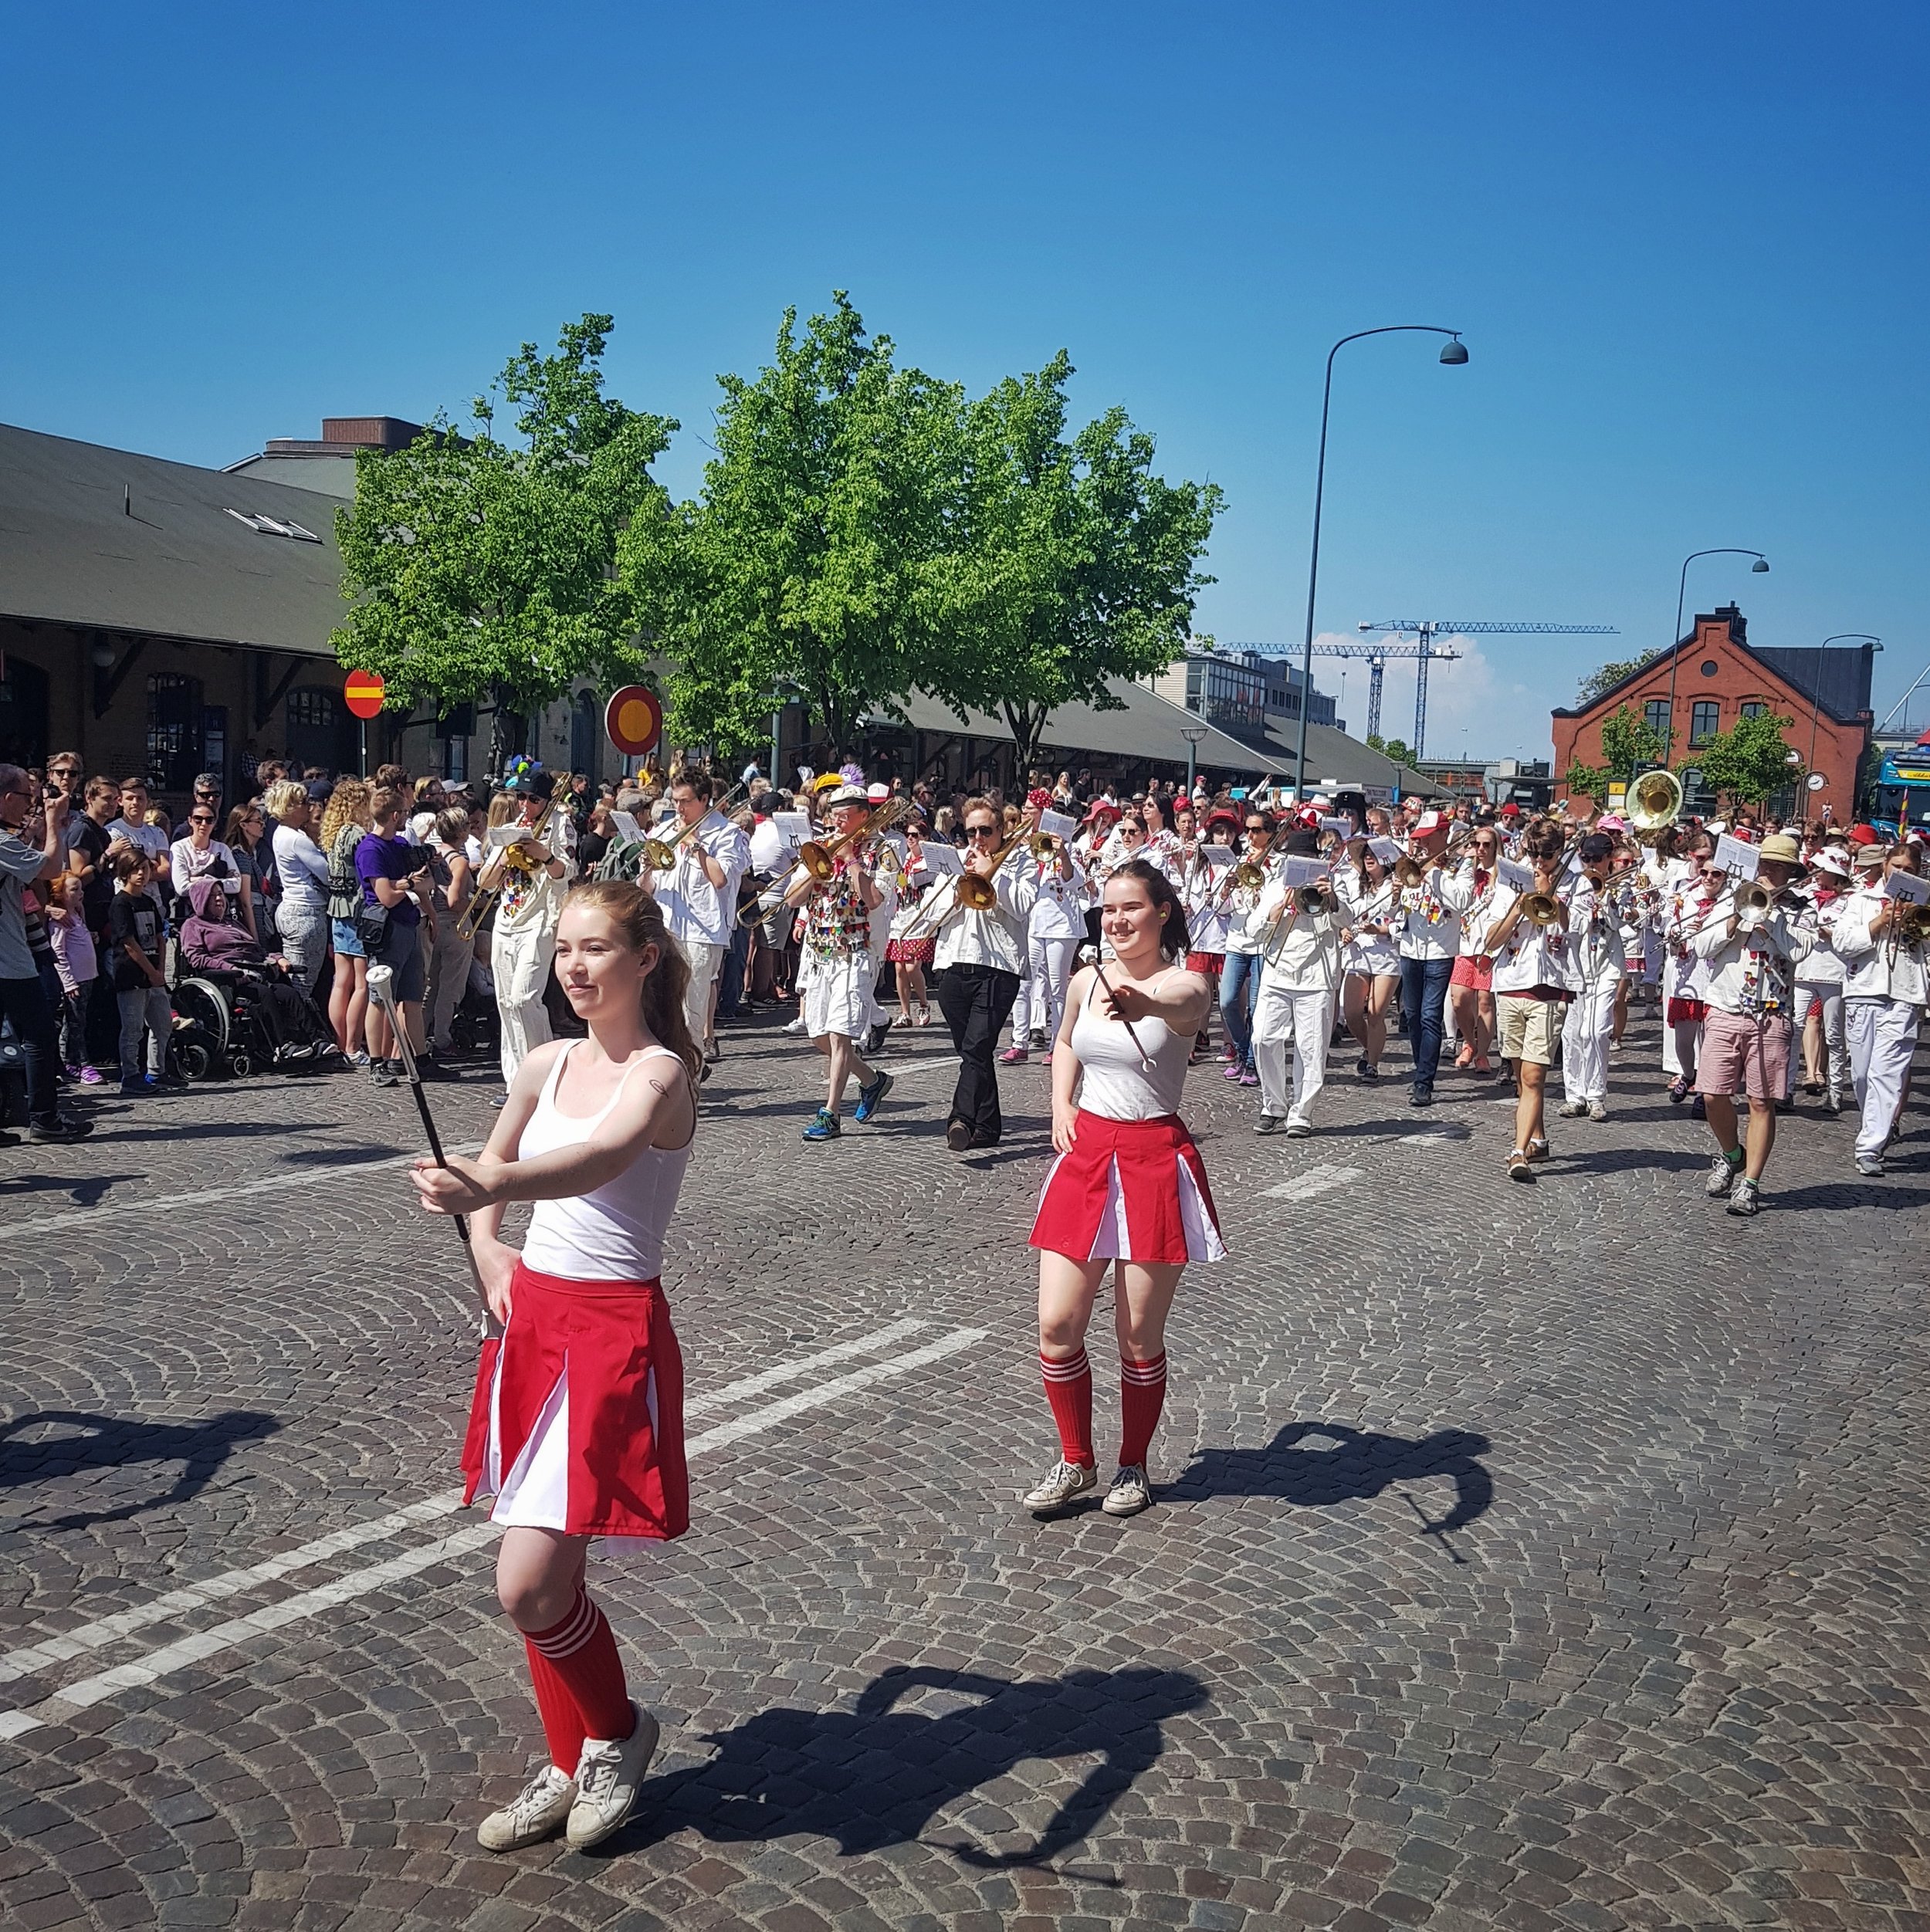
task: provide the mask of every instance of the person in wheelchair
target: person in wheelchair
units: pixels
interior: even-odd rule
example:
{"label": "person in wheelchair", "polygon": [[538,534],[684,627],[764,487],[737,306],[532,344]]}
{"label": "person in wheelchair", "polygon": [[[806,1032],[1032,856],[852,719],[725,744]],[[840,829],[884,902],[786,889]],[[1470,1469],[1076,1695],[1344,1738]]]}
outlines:
{"label": "person in wheelchair", "polygon": [[286,1065],[334,1060],[337,1052],[325,1026],[305,993],[289,980],[289,962],[279,956],[266,953],[252,935],[229,920],[229,897],[221,883],[205,878],[191,881],[187,892],[193,911],[179,930],[180,958],[192,973],[218,975],[218,983],[229,982],[238,1000],[237,1023],[245,1017],[259,1030],[264,1060]]}

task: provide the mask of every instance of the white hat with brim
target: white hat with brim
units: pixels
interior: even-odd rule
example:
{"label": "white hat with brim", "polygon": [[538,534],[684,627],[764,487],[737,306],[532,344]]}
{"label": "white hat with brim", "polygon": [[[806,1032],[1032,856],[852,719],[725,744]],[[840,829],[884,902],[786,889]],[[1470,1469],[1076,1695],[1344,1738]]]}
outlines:
{"label": "white hat with brim", "polygon": [[865,787],[860,784],[846,783],[831,791],[821,801],[827,809],[845,806],[868,807],[871,802]]}
{"label": "white hat with brim", "polygon": [[1850,867],[1840,852],[1831,848],[1823,848],[1816,851],[1810,862],[1813,870],[1841,878],[1850,877]]}

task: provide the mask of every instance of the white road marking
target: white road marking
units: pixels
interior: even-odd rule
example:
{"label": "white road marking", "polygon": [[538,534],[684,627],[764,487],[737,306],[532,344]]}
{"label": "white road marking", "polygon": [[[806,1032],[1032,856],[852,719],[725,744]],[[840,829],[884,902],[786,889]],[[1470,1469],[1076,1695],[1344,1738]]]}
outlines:
{"label": "white road marking", "polygon": [[[147,1217],[168,1210],[218,1205],[232,1210],[251,1203],[262,1193],[300,1187],[317,1189],[336,1181],[413,1165],[425,1149],[381,1159],[357,1162],[334,1168],[317,1166],[290,1173],[249,1177],[243,1190],[231,1186],[169,1196],[114,1196],[91,1207],[69,1203],[59,1215],[7,1224],[8,1239],[41,1233],[83,1233],[96,1223],[123,1216]],[[479,1142],[446,1148],[445,1152],[466,1156],[479,1152],[484,1143]]]}
{"label": "white road marking", "polygon": [[686,1403],[686,1417],[709,1413],[788,1381],[796,1380],[818,1369],[858,1355],[876,1352],[931,1325],[919,1320],[907,1318],[869,1335],[842,1343],[806,1358],[776,1365]]}
{"label": "white road marking", "polygon": [[1364,1170],[1355,1167],[1319,1165],[1263,1191],[1264,1198],[1293,1202],[1305,1201],[1353,1183],[1364,1178]]}
{"label": "white road marking", "polygon": [[[497,1534],[495,1524],[485,1521],[470,1524],[421,1547],[176,1640],[137,1659],[68,1684],[37,1705],[0,1714],[0,1741],[60,1720],[63,1710],[88,1707],[124,1689],[152,1683],[170,1673],[479,1548]],[[9,1678],[107,1643],[135,1629],[326,1557],[442,1512],[459,1501],[459,1493],[449,1491],[371,1523],[356,1525],[256,1565],[173,1592],[147,1604],[7,1655]],[[953,1330],[923,1347],[860,1369],[715,1426],[686,1441],[689,1459],[757,1434],[858,1389],[926,1366],[986,1338],[987,1330]],[[858,1342],[784,1367],[785,1380],[828,1359],[888,1345],[925,1324],[901,1321]],[[708,1406],[716,1406],[761,1379],[753,1376],[719,1392]]]}

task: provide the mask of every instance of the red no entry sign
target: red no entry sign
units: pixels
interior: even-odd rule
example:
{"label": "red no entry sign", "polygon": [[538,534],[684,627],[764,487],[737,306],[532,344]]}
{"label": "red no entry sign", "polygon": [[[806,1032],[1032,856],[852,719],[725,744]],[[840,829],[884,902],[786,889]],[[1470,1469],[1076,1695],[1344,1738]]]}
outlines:
{"label": "red no entry sign", "polygon": [[641,684],[619,689],[608,700],[605,717],[606,733],[615,747],[628,756],[645,755],[657,743],[662,730],[662,711],[655,695]]}
{"label": "red no entry sign", "polygon": [[374,719],[382,709],[385,682],[380,674],[365,670],[352,670],[347,675],[344,688],[345,702],[354,716],[366,720]]}

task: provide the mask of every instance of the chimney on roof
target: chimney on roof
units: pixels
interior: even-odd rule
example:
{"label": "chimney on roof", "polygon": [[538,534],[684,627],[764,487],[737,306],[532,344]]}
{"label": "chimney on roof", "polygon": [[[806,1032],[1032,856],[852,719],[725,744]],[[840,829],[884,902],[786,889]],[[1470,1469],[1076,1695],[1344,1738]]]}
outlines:
{"label": "chimney on roof", "polygon": [[323,442],[392,451],[405,447],[421,433],[421,425],[384,415],[354,418],[322,419],[321,435]]}
{"label": "chimney on roof", "polygon": [[1746,621],[1737,604],[1717,607],[1712,614],[1713,617],[1727,621],[1731,639],[1737,644],[1746,644]]}

